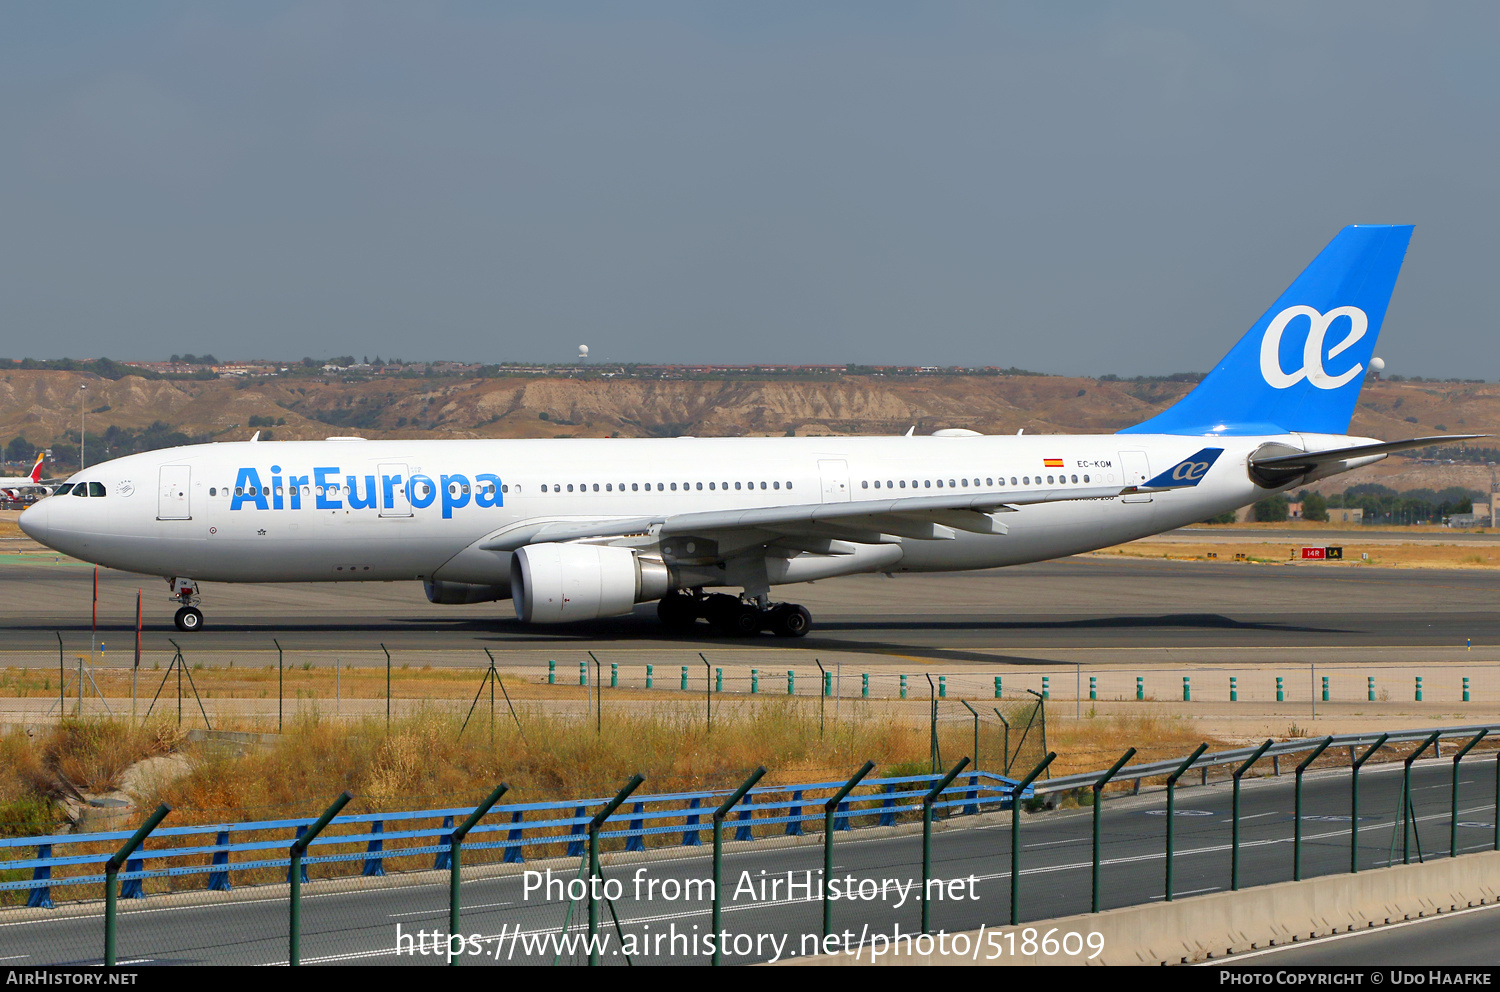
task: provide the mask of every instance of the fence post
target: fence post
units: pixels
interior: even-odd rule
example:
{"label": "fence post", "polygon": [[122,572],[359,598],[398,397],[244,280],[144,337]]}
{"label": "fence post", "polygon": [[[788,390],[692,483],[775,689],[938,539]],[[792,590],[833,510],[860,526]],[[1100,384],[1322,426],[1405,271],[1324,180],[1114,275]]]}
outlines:
{"label": "fence post", "polygon": [[1284,687],[1284,678],[1279,676],[1276,679],[1276,696],[1278,702],[1283,702],[1285,698]]}
{"label": "fence post", "polygon": [[1229,679],[1229,698],[1231,702],[1237,702],[1237,677],[1231,676]]}
{"label": "fence post", "polygon": [[[1451,798],[1450,840],[1450,857],[1458,857],[1458,840],[1457,836],[1458,814],[1459,762],[1469,751],[1487,736],[1488,730],[1482,730],[1456,753],[1453,759]],[[1500,815],[1499,809],[1496,815]]]}
{"label": "fence post", "polygon": [[220,891],[232,891],[232,885],[228,868],[229,860],[229,830],[225,830],[216,832],[215,846],[226,850],[216,851],[212,857],[212,864],[216,866],[223,865],[225,870],[210,873],[207,886],[209,890]]}
{"label": "fence post", "polygon": [[1389,734],[1382,734],[1372,746],[1362,755],[1351,763],[1351,873],[1358,873],[1358,832],[1359,828],[1358,803],[1359,799],[1358,786],[1358,778],[1361,767],[1388,739]]}
{"label": "fence post", "polygon": [[1301,880],[1302,809],[1302,784],[1304,771],[1333,743],[1333,737],[1329,736],[1305,759],[1295,768],[1294,840],[1293,844],[1294,860],[1294,880]]}
{"label": "fence post", "polygon": [[618,687],[618,663],[611,663],[611,670],[610,687],[613,689]]}
{"label": "fence post", "polygon": [[[700,832],[697,828],[700,822],[700,813],[691,813],[685,817],[684,830],[681,842],[683,846],[701,846],[701,839]],[[689,809],[696,810],[701,808],[701,799],[695,796],[690,802]]]}
{"label": "fence post", "polygon": [[523,810],[515,810],[512,815],[512,827],[507,836],[508,842],[503,855],[503,863],[524,863],[523,828],[515,825],[522,823],[523,815]]}
{"label": "fence post", "polygon": [[1367,677],[1367,701],[1372,702],[1376,702],[1375,683],[1375,678],[1372,676]]}
{"label": "fence post", "polygon": [[1009,744],[1010,725],[1005,716],[999,711],[998,707],[992,707],[997,716],[1001,721],[1004,728],[1003,749],[1002,774],[1008,776],[1011,764],[1011,758]]}
{"label": "fence post", "polygon": [[1144,701],[1144,696],[1143,677],[1137,675],[1136,680],[1136,701]]}
{"label": "fence post", "polygon": [[289,951],[289,966],[300,966],[301,889],[302,858],[308,847],[354,796],[346,789],[306,831],[295,839],[290,848]]}
{"label": "fence post", "polygon": [[680,689],[684,692],[688,690],[688,666],[682,664],[680,674]]}
{"label": "fence post", "polygon": [[592,817],[588,825],[589,869],[589,904],[590,966],[599,966],[600,956],[597,943],[597,936],[599,911],[594,879],[601,877],[598,844],[600,828],[608,818],[644,780],[644,775],[636,773],[614,798]]}
{"label": "fence post", "polygon": [[1207,744],[1203,743],[1167,778],[1166,785],[1167,804],[1166,808],[1165,857],[1165,901],[1173,901],[1173,868],[1175,801],[1175,787],[1178,780],[1207,748]]}
{"label": "fence post", "polygon": [[713,852],[712,865],[713,897],[711,923],[714,936],[713,966],[719,966],[722,960],[720,935],[722,931],[721,921],[722,901],[722,836],[724,819],[741,799],[767,772],[763,766],[757,768],[725,802],[712,813],[713,829]]}
{"label": "fence post", "polygon": [[448,934],[447,961],[450,966],[456,966],[459,960],[453,956],[452,935],[459,933],[460,903],[461,847],[466,835],[509,789],[508,783],[502,782],[451,835],[450,846],[449,925]]}
{"label": "fence post", "polygon": [[1089,676],[1089,698],[1092,702],[1097,700],[1097,685],[1096,676]]}
{"label": "fence post", "polygon": [[1022,794],[1056,757],[1056,752],[1049,752],[1033,770],[1011,790],[1012,812],[1010,909],[1012,927],[1019,924],[1019,906],[1020,852],[1019,835]]}
{"label": "fence post", "polygon": [[[33,885],[29,891],[27,902],[27,908],[53,908],[53,904],[50,894],[50,885],[39,886]],[[41,866],[34,869],[33,876],[33,882],[51,879],[51,866]],[[52,856],[52,844],[42,844],[37,847],[37,860],[50,860]]]}
{"label": "fence post", "polygon": [[1322,701],[1326,702],[1330,701],[1330,683],[1329,676],[1322,676]]}
{"label": "fence post", "polygon": [[[626,851],[641,852],[645,850],[643,834],[635,833],[626,838]],[[644,824],[643,817],[633,817],[629,822],[629,831],[642,831]],[[633,814],[643,814],[644,804],[638,801],[634,805]]]}
{"label": "fence post", "polygon": [[1191,695],[1190,676],[1183,676],[1183,702],[1191,701]]}
{"label": "fence post", "polygon": [[[927,792],[922,801],[923,834],[922,849],[921,932],[926,935],[929,931],[929,910],[930,902],[927,896],[927,887],[930,876],[931,856],[931,832],[933,804],[940,795],[969,763],[969,758],[965,757],[960,759],[934,787]],[[831,851],[825,866],[825,881],[831,873]],[[825,908],[825,936],[829,930],[829,910]]]}
{"label": "fence post", "polygon": [[652,689],[654,685],[654,665],[650,664],[647,664],[646,669],[646,689]]}
{"label": "fence post", "polygon": [[759,676],[758,669],[752,668],[751,671],[751,694],[758,694],[759,682]]}
{"label": "fence post", "polygon": [[[1442,731],[1434,731],[1422,744],[1419,748],[1404,760],[1402,792],[1403,814],[1402,820],[1403,864],[1409,864],[1410,826],[1414,819],[1411,808],[1410,774],[1412,764],[1427,748],[1435,743]],[[1420,839],[1419,841],[1419,859],[1420,857]]]}
{"label": "fence post", "polygon": [[1273,743],[1273,739],[1267,739],[1252,755],[1233,772],[1232,801],[1231,882],[1231,891],[1237,891],[1239,887],[1240,823],[1241,778],[1265,752]]}
{"label": "fence post", "polygon": [[822,920],[822,935],[825,939],[831,932],[832,922],[832,905],[828,896],[829,887],[827,883],[833,873],[833,854],[834,814],[841,802],[875,766],[874,762],[868,760],[840,789],[837,793],[824,803],[824,845]]}
{"label": "fence post", "polygon": [[122,865],[130,855],[171,811],[171,807],[164,803],[159,805],[146,821],[106,863],[105,898],[105,940],[104,965],[112,968],[116,963],[116,917],[117,877]]}
{"label": "fence post", "polygon": [[1136,749],[1132,747],[1127,750],[1104,775],[1093,784],[1093,829],[1091,887],[1091,912],[1096,913],[1100,911],[1100,867],[1102,791],[1105,786],[1136,753]]}

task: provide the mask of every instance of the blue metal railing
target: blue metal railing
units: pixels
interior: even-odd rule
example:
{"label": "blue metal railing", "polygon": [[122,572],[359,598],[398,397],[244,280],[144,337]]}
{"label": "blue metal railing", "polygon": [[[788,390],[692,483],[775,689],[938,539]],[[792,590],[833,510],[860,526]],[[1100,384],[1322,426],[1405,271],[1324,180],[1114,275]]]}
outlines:
{"label": "blue metal railing", "polygon": [[[259,869],[289,869],[289,844],[315,817],[157,828],[149,839],[213,837],[213,843],[138,850],[119,874],[123,898],[144,898],[144,879],[206,875],[208,890],[231,890],[231,873]],[[454,820],[471,814],[473,807],[356,814],[336,817],[329,828],[353,828],[349,833],[325,832],[309,846],[364,845],[362,850],[304,856],[304,864],[362,862],[361,875],[385,875],[385,859],[433,855],[433,868],[447,868]],[[496,805],[488,815],[494,820],[474,827],[464,845],[466,851],[501,850],[506,863],[524,863],[526,849],[563,845],[567,857],[582,856],[589,809],[605,805],[607,798]],[[667,845],[698,846],[711,828],[708,813],[733,790],[707,790],[638,796],[608,820],[619,828],[600,831],[603,839],[624,838],[626,851],[645,850],[648,838],[679,835]],[[37,856],[0,862],[0,871],[32,871],[30,879],[0,881],[0,891],[28,890],[27,906],[51,908],[51,888],[104,883],[103,872],[56,877],[54,869],[105,864],[110,852],[53,855],[54,848],[121,841],[131,836],[131,830],[0,839],[0,850],[35,847]],[[843,782],[818,782],[753,788],[746,795],[733,820],[734,840],[754,841],[753,829],[781,827],[785,836],[800,836],[806,823],[822,821],[822,803],[808,793],[835,792]],[[901,813],[921,813],[923,795],[943,775],[919,774],[867,780],[838,807],[834,830],[851,830],[856,818],[875,818],[868,826],[892,826]],[[1007,806],[1018,781],[988,772],[968,772],[946,789],[933,808],[970,815]],[[435,842],[387,849],[387,843],[430,839]],[[263,835],[231,844],[231,835]],[[207,856],[208,864],[180,863]],[[390,824],[411,828],[387,830]],[[162,865],[147,869],[147,860]]]}

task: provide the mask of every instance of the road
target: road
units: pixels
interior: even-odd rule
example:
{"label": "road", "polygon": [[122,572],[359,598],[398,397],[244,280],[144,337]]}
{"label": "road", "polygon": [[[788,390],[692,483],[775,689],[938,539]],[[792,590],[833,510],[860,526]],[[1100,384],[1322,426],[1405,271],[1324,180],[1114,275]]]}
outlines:
{"label": "road", "polygon": [[[286,961],[287,906],[283,887],[270,887],[214,902],[180,906],[161,899],[124,904],[119,925],[120,960],[167,964],[272,964]],[[354,880],[314,882],[305,888],[303,963],[434,964],[441,958],[395,954],[396,924],[406,933],[446,928],[446,876],[426,873],[397,888],[366,888]],[[748,942],[746,953],[729,955],[732,964],[807,954],[820,929],[821,904],[760,891],[735,897],[731,887],[819,869],[822,848],[764,839],[726,855],[726,930]],[[705,899],[638,899],[632,883],[638,868],[660,883],[708,877],[705,849],[659,852],[647,861],[612,855],[605,875],[622,880],[624,896],[614,904],[622,933],[635,939],[680,935],[679,944],[634,955],[634,963],[704,963],[690,940],[711,930]],[[934,875],[948,880],[975,877],[971,898],[934,902],[931,927],[952,933],[1009,922],[1009,817],[977,827],[957,818],[934,838]],[[1089,902],[1091,811],[1073,810],[1029,815],[1023,820],[1022,921],[1087,912]],[[1148,903],[1164,896],[1164,799],[1158,794],[1114,799],[1103,809],[1103,907]],[[583,907],[525,893],[520,874],[466,881],[461,931],[484,936],[485,963],[499,950],[503,961],[546,963],[551,954],[526,953],[513,936],[583,928]],[[1229,887],[1230,789],[1219,784],[1179,790],[1174,885],[1178,899]],[[1242,799],[1242,879],[1245,886],[1287,880],[1291,874],[1292,790],[1287,776],[1246,781]],[[97,907],[84,907],[83,914],[28,921],[0,913],[0,941],[11,964],[97,962],[103,933]],[[1310,775],[1305,785],[1305,876],[1349,870],[1348,773],[1333,771]],[[1400,790],[1399,766],[1367,767],[1361,783],[1360,864],[1365,870],[1401,860],[1401,845],[1394,815]],[[857,830],[837,838],[834,878],[910,881],[919,874],[920,836],[864,837]],[[1447,855],[1450,762],[1418,763],[1413,776],[1418,846],[1427,858]],[[1466,762],[1460,782],[1460,851],[1494,847],[1494,758],[1488,755]],[[920,910],[912,899],[898,909],[894,892],[888,900],[836,903],[833,927],[856,944],[898,925],[909,935],[919,928]],[[1437,963],[1467,963],[1475,946],[1459,929],[1452,946],[1427,938],[1423,955]],[[559,882],[578,873],[575,862],[558,863]],[[625,958],[606,952],[605,963],[622,964]],[[615,930],[606,912],[606,933]]]}

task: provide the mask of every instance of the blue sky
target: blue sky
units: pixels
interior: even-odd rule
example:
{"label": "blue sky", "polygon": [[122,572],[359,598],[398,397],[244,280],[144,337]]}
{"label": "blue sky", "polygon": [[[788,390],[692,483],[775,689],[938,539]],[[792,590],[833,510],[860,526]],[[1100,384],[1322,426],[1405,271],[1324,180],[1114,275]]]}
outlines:
{"label": "blue sky", "polygon": [[989,364],[1074,374],[1146,374],[1208,369],[1343,224],[1415,222],[1417,231],[1378,350],[1392,373],[1499,378],[1488,295],[1496,266],[1500,6],[1456,3],[750,3],[17,3],[0,7],[0,354],[151,359],[188,351],[243,358],[341,355],[565,362],[586,342],[597,357],[622,361]]}

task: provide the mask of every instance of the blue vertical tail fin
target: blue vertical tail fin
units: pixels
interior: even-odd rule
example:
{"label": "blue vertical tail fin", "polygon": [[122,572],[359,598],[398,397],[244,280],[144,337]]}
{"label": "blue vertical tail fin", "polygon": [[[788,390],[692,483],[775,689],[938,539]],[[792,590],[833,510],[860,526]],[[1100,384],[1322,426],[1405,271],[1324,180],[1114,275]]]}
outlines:
{"label": "blue vertical tail fin", "polygon": [[1176,404],[1152,418],[1119,433],[1238,436],[1297,432],[1346,434],[1413,228],[1409,225],[1355,225],[1344,228],[1197,387]]}

